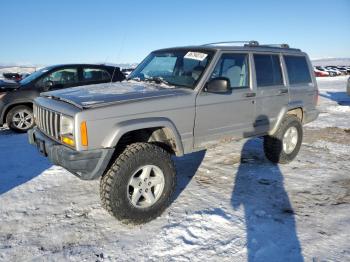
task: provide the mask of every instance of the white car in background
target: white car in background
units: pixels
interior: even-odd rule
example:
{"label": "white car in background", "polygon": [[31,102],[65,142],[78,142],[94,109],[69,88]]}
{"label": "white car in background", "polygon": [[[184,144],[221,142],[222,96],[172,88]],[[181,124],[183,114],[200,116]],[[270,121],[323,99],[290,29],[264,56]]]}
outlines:
{"label": "white car in background", "polygon": [[337,76],[344,74],[338,69],[337,68],[328,66],[329,67],[325,67],[326,70],[331,72],[335,72]]}
{"label": "white car in background", "polygon": [[321,66],[316,66],[316,69],[320,71],[326,72],[330,75],[328,76],[337,76],[338,74],[336,71],[327,69],[325,67]]}

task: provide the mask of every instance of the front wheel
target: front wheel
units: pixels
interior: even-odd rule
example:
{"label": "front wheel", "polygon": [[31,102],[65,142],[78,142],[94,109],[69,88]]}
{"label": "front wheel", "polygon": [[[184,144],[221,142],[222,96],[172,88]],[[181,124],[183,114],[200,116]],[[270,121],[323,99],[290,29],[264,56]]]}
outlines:
{"label": "front wheel", "polygon": [[26,132],[34,126],[34,118],[32,109],[27,106],[21,105],[13,108],[9,111],[6,117],[6,122],[9,128],[14,131],[17,132],[21,133]]}
{"label": "front wheel", "polygon": [[159,216],[166,208],[169,204],[176,185],[176,171],[170,155],[160,147],[149,143],[135,143],[128,146],[117,158],[105,175],[101,178],[100,185],[100,195],[103,207],[111,214],[118,219],[128,223],[139,224],[147,222]]}
{"label": "front wheel", "polygon": [[295,158],[299,151],[301,146],[303,136],[303,132],[302,125],[300,119],[293,115],[287,115],[283,120],[275,134],[268,136],[264,136],[264,151],[266,156],[271,162],[285,164],[291,162]]}

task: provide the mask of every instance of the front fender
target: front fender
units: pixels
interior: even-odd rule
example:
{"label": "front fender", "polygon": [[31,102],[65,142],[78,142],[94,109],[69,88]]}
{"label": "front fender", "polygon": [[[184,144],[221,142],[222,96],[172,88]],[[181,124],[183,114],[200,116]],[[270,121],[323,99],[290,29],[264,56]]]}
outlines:
{"label": "front fender", "polygon": [[184,151],[182,142],[181,137],[177,129],[171,120],[167,118],[147,118],[143,119],[135,119],[122,122],[115,124],[112,131],[110,133],[103,141],[103,147],[108,148],[116,147],[119,141],[123,135],[129,132],[149,128],[153,128],[158,127],[165,128],[171,132],[171,134],[175,141],[176,145],[176,155],[181,157],[184,153]]}

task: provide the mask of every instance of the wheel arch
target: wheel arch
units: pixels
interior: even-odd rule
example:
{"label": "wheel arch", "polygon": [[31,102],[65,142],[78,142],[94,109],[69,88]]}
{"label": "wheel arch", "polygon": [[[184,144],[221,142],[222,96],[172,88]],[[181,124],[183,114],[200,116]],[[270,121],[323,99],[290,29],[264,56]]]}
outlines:
{"label": "wheel arch", "polygon": [[6,119],[7,115],[11,109],[12,109],[17,106],[27,106],[31,108],[32,110],[33,108],[33,102],[28,101],[24,101],[22,102],[18,102],[10,104],[5,107],[1,116],[1,120],[0,118],[2,124],[6,123]]}
{"label": "wheel arch", "polygon": [[298,106],[290,108],[285,108],[281,111],[277,120],[275,124],[272,128],[268,133],[269,135],[273,135],[278,129],[282,121],[286,115],[295,115],[299,120],[300,118],[301,123],[303,123],[304,116],[304,112],[303,111],[302,106]]}
{"label": "wheel arch", "polygon": [[164,118],[149,118],[145,119],[138,119],[126,121],[116,124],[114,129],[111,133],[103,142],[103,147],[109,147],[118,148],[126,144],[136,142],[147,142],[158,143],[165,146],[164,150],[165,149],[178,156],[182,156],[184,153],[183,145],[181,139],[181,137],[177,129],[170,119]]}

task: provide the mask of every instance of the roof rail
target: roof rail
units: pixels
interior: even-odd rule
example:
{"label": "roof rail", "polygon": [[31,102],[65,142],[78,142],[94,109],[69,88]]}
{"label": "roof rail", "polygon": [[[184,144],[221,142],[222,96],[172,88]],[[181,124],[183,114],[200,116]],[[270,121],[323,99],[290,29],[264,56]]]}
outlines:
{"label": "roof rail", "polygon": [[249,40],[251,41],[229,41],[217,42],[205,44],[203,46],[213,45],[217,45],[232,44],[243,44],[243,43],[248,46],[259,46],[259,42],[254,40]]}
{"label": "roof rail", "polygon": [[259,46],[265,47],[269,47],[282,48],[289,48],[291,47],[287,44],[284,43],[280,44],[264,44]]}
{"label": "roof rail", "polygon": [[291,48],[288,44],[284,43],[280,44],[264,44],[260,45],[258,41],[254,40],[249,40],[251,41],[227,41],[210,43],[202,45],[202,46],[215,45],[220,45],[239,44],[244,44],[245,47],[253,47],[272,48],[280,48],[293,50],[300,51],[302,50],[295,48]]}

